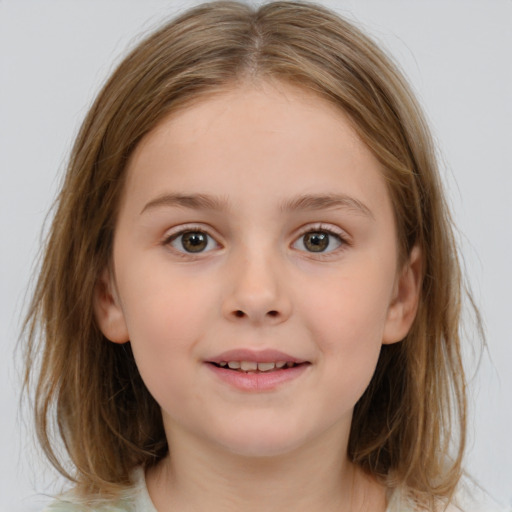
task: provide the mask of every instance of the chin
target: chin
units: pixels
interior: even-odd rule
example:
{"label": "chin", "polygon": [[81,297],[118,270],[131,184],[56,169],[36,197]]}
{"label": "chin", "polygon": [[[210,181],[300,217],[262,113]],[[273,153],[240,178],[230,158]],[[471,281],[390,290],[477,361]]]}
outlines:
{"label": "chin", "polygon": [[307,443],[303,433],[300,436],[297,432],[293,432],[288,429],[279,430],[266,428],[250,429],[244,428],[240,425],[240,430],[220,436],[216,440],[219,446],[224,450],[238,456],[250,458],[266,458],[283,456],[292,453]]}

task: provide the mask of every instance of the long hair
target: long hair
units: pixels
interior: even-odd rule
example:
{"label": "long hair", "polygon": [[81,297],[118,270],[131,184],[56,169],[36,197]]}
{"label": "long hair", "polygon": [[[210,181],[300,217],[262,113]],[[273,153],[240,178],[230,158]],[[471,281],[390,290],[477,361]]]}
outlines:
{"label": "long hair", "polygon": [[[126,164],[138,142],[167,116],[211,92],[232,87],[241,81],[266,78],[296,85],[323,97],[348,115],[356,131],[381,164],[394,209],[400,255],[404,262],[414,245],[421,247],[424,260],[419,308],[412,328],[403,342],[383,347],[372,381],[355,408],[348,450],[352,461],[390,486],[406,485],[429,499],[450,496],[460,476],[466,421],[465,379],[461,361],[459,332],[461,277],[451,220],[442,191],[432,139],[422,113],[402,75],[388,57],[354,25],[323,8],[309,3],[274,2],[255,9],[237,2],[215,2],[192,9],[148,37],[123,60],[102,89],[84,121],[74,146],[45,248],[40,273],[26,323],[27,355],[26,382],[33,395],[38,438],[51,462],[85,494],[106,495],[128,486],[133,467],[154,465],[168,453],[160,410],[139,376],[129,344],[121,345],[108,342],[97,326],[93,312],[93,294],[100,273],[110,263],[114,227],[123,187]],[[63,441],[65,457],[57,448]]]}

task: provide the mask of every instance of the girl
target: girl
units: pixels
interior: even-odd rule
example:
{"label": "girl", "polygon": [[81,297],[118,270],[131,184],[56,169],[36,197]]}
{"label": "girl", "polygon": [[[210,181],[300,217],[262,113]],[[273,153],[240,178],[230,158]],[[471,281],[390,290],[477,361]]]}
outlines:
{"label": "girl", "polygon": [[[401,75],[376,46],[349,23],[320,7],[279,1],[254,10],[242,4],[223,2],[203,5],[174,20],[139,45],[118,67],[96,100],[79,133],[58,204],[29,317],[27,382],[35,375],[35,411],[39,440],[52,463],[75,484],[71,492],[54,503],[49,510],[135,510],[139,512],[259,510],[385,511],[464,509],[467,494],[459,484],[465,437],[466,398],[459,339],[460,273],[449,219],[440,184],[431,139],[421,113]],[[55,430],[64,443],[71,465],[62,460],[56,447]],[[41,354],[39,368],[32,363]]]}

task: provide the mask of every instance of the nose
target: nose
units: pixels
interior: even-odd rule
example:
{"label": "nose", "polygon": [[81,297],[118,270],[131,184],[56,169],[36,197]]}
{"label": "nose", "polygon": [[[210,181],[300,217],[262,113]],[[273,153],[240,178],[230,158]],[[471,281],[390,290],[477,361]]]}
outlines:
{"label": "nose", "polygon": [[291,313],[292,305],[285,281],[286,281],[282,267],[275,259],[265,257],[259,252],[252,256],[247,255],[232,263],[228,271],[228,291],[223,303],[223,314],[228,320],[238,322],[245,322],[256,325],[275,325],[286,321]]}

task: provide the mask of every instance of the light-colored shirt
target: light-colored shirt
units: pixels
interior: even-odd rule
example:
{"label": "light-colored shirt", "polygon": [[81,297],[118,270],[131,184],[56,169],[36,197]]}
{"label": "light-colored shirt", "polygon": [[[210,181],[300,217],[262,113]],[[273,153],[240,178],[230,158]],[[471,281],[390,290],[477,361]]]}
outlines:
{"label": "light-colored shirt", "polygon": [[[76,502],[68,495],[56,500],[47,508],[44,512],[158,512],[152,502],[147,489],[143,468],[138,468],[134,473],[134,485],[126,491],[126,495],[117,502],[106,504],[93,508]],[[465,477],[460,483],[454,499],[445,512],[512,512],[512,508],[505,508],[501,507],[491,500],[487,494]],[[386,512],[419,512],[413,500],[408,497],[409,493],[396,489],[391,495]]]}

